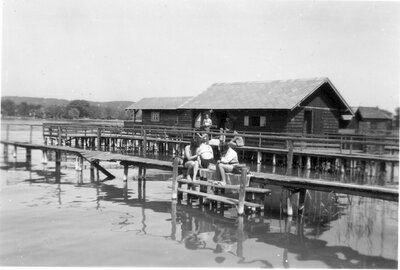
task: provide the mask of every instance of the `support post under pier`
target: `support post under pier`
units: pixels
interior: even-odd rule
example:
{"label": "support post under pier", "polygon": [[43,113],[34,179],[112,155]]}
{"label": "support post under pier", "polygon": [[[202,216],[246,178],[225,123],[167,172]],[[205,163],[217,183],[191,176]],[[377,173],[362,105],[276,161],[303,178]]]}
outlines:
{"label": "support post under pier", "polygon": [[172,200],[177,200],[177,186],[178,168],[178,159],[176,158],[174,158],[173,165],[173,169],[172,186]]}

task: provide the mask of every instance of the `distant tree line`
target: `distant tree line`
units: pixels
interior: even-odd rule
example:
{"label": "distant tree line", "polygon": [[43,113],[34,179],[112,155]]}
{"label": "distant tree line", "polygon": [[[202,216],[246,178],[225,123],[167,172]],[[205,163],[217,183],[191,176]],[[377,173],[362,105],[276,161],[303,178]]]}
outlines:
{"label": "distant tree line", "polygon": [[16,104],[13,100],[1,100],[1,112],[2,116],[30,117],[37,118],[69,119],[89,118],[94,119],[128,119],[128,116],[125,110],[112,107],[91,105],[88,101],[82,100],[71,100],[66,106],[56,105],[43,106],[31,104],[23,102]]}

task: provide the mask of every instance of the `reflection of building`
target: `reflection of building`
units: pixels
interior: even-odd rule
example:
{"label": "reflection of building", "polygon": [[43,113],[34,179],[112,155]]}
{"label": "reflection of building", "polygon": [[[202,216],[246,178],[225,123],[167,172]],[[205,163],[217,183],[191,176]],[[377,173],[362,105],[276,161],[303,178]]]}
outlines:
{"label": "reflection of building", "polygon": [[348,126],[349,129],[354,129],[356,133],[361,134],[371,134],[378,133],[383,134],[391,129],[392,117],[382,110],[377,107],[359,107],[355,112],[355,114],[353,118],[350,122]]}
{"label": "reflection of building", "polygon": [[210,113],[215,127],[224,127],[228,118],[231,125],[238,130],[292,133],[334,133],[338,131],[339,121],[343,115],[352,115],[352,111],[338,91],[333,85],[328,78],[314,78],[312,79],[303,79],[255,82],[225,83],[214,84],[198,95],[192,98],[187,97],[171,98],[144,98],[127,109],[134,110],[143,110],[143,124],[153,124],[191,127],[196,127],[201,121],[205,112]]}

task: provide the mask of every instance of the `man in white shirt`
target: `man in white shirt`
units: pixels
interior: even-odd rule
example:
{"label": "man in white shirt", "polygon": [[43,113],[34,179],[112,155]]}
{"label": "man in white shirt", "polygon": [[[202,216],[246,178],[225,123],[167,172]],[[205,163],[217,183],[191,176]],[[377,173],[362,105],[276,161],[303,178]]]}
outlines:
{"label": "man in white shirt", "polygon": [[226,185],[226,177],[225,173],[229,173],[233,171],[234,165],[239,163],[238,161],[238,157],[236,151],[231,148],[228,144],[221,144],[220,147],[221,156],[221,160],[217,161],[216,171],[217,175],[217,180],[220,180],[222,185]]}

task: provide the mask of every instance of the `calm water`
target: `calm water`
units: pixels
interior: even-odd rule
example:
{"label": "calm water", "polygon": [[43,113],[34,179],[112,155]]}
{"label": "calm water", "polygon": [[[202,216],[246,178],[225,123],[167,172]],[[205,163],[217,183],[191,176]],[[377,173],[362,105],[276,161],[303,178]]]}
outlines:
{"label": "calm water", "polygon": [[[171,203],[170,181],[171,173],[149,169],[146,185],[141,184],[135,179],[137,169],[129,169],[129,180],[126,186],[122,180],[123,169],[116,163],[101,163],[116,176],[115,180],[90,184],[88,166],[84,171],[84,183],[77,183],[73,157],[63,156],[61,175],[55,173],[54,161],[50,161],[46,167],[41,164],[41,151],[32,151],[32,166],[25,164],[25,150],[19,150],[15,160],[10,153],[7,163],[0,148],[1,183],[0,198],[0,264],[4,266],[90,266],[227,267],[322,268],[398,268],[398,203],[341,194],[310,191],[307,195],[306,214],[303,220],[281,216],[281,188],[273,187],[273,195],[269,199],[269,206],[264,216],[250,216],[240,220],[233,209],[222,214],[192,206]],[[14,130],[12,140],[26,140],[30,137],[25,132]],[[338,175],[311,172],[309,177],[333,179]],[[41,144],[41,129],[37,128],[33,140]],[[263,170],[272,170],[269,166],[260,165]],[[54,183],[57,178],[61,179],[61,184]],[[388,185],[396,187],[397,181]]]}

